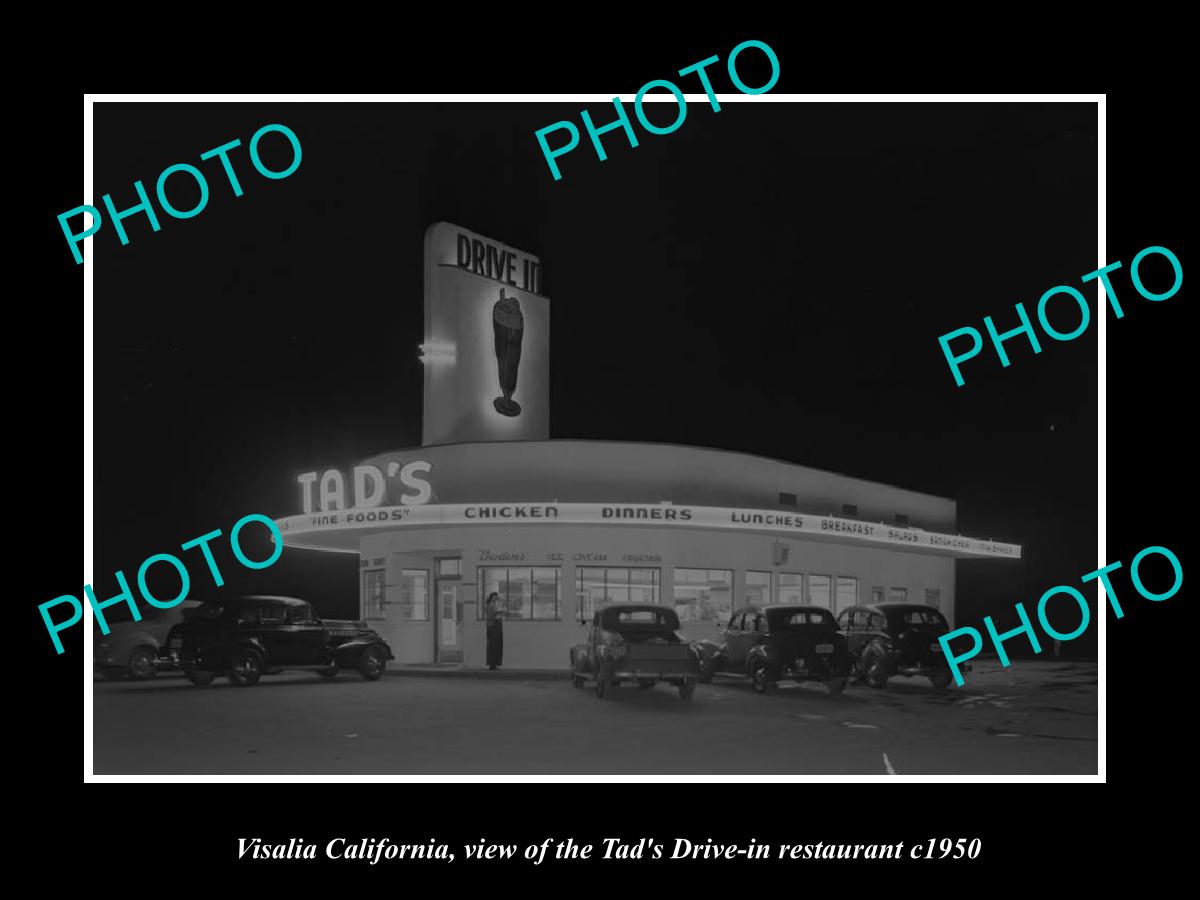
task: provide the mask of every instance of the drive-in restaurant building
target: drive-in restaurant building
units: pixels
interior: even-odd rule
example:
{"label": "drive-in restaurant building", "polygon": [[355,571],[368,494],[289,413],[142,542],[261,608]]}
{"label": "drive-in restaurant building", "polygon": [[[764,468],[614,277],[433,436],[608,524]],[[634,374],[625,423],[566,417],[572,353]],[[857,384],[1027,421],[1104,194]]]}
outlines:
{"label": "drive-in restaurant building", "polygon": [[539,259],[443,221],[430,227],[426,234],[423,446],[380,453],[345,471],[330,469],[298,476],[303,512],[277,520],[287,547],[358,554],[360,614],[390,642],[399,663],[484,663],[483,599],[497,590],[505,608],[504,664],[516,668],[563,668],[597,606],[607,602],[656,602],[675,608],[689,637],[715,637],[733,609],[747,602],[808,603],[838,611],[857,603],[904,601],[937,606],[954,625],[956,558],[1019,559],[1020,546],[957,535],[954,500],[746,454],[674,445],[549,439],[549,300],[542,295]]}

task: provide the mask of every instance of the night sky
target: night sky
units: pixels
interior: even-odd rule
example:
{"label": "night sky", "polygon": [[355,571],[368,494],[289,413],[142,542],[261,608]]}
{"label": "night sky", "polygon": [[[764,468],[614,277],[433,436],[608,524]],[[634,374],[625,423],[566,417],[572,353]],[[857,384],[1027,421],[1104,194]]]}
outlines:
{"label": "night sky", "polygon": [[[540,256],[552,308],[551,437],[680,443],[748,452],[956,498],[962,534],[1022,543],[1026,561],[959,563],[959,623],[993,612],[999,625],[1016,623],[1010,607],[1096,568],[1096,326],[1069,344],[1043,338],[1040,356],[1021,338],[1007,343],[1012,365],[1004,370],[990,349],[964,365],[965,387],[956,387],[936,338],[991,314],[1003,331],[1018,324],[1013,303],[1022,300],[1032,317],[1040,294],[1056,284],[1079,285],[1096,266],[1096,116],[1094,104],[802,104],[754,102],[691,106],[681,129],[630,148],[619,131],[604,136],[609,159],[600,163],[586,142],[558,161],[565,177],[555,183],[532,135],[537,128],[577,116],[584,104],[96,104],[94,187],[121,208],[135,204],[134,179],[152,187],[164,167],[182,161],[202,168],[213,190],[206,210],[190,220],[163,219],[157,234],[141,215],[125,220],[131,243],[122,248],[109,224],[87,243],[95,256],[96,586],[101,598],[115,593],[114,569],[133,575],[142,560],[255,511],[280,517],[300,511],[295,475],[420,443],[423,233],[431,222],[447,220]],[[357,604],[356,557],[287,550],[279,565],[254,574],[218,553],[231,590],[302,594],[328,615],[353,615]],[[290,126],[303,142],[303,164],[287,179],[270,181],[255,173],[244,150],[256,128],[275,121]],[[245,195],[234,198],[216,161],[200,163],[199,154],[235,138],[244,143],[232,155]],[[283,138],[263,140],[264,161],[281,169],[290,158]],[[169,182],[173,203],[190,207],[186,176]],[[597,124],[610,120],[602,104],[591,104]],[[1095,628],[1072,646],[1095,648]],[[1066,308],[1058,328],[1074,326]]]}

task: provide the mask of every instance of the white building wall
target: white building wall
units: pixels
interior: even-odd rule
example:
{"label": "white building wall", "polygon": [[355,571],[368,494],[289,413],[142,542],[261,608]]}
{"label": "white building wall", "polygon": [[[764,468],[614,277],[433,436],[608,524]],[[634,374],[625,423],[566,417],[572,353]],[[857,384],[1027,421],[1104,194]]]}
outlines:
{"label": "white building wall", "polygon": [[[623,524],[610,526],[504,525],[413,529],[371,535],[361,540],[360,551],[363,558],[387,558],[387,598],[390,604],[399,599],[399,573],[403,567],[429,570],[429,622],[376,621],[372,623],[390,643],[399,663],[428,663],[434,660],[435,558],[461,554],[463,574],[458,596],[463,612],[462,637],[465,666],[482,666],[482,627],[477,617],[478,568],[484,566],[560,567],[559,621],[506,621],[504,627],[504,665],[516,668],[566,668],[569,646],[584,639],[587,623],[581,623],[576,594],[578,566],[638,567],[660,569],[660,602],[673,606],[675,567],[734,570],[733,608],[745,602],[745,571],[796,572],[809,575],[847,576],[857,579],[857,602],[870,603],[872,587],[906,587],[909,602],[924,603],[926,587],[939,590],[941,611],[954,623],[954,561],[951,557],[822,541]],[[722,621],[687,622],[682,626],[689,637],[718,639]],[[776,543],[787,547],[787,562],[779,567],[773,564]],[[628,561],[625,557],[660,557],[659,561]],[[506,554],[517,558],[499,561],[488,558]]]}

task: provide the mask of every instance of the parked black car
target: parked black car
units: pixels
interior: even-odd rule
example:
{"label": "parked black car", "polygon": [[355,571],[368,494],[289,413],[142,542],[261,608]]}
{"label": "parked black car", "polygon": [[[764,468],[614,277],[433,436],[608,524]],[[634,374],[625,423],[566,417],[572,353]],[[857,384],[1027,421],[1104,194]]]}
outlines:
{"label": "parked black car", "polygon": [[774,684],[782,680],[824,682],[832,695],[844,691],[853,661],[845,639],[839,632],[837,622],[829,611],[821,607],[786,605],[744,606],[734,611],[724,632],[724,645],[699,649],[703,663],[702,675],[707,681],[715,671],[749,675],[755,691],[763,694]]}
{"label": "parked black car", "polygon": [[586,643],[573,646],[569,651],[572,682],[580,689],[588,679],[594,681],[596,695],[602,699],[610,688],[625,682],[636,683],[643,689],[653,688],[659,680],[677,686],[679,696],[685,704],[691,701],[699,675],[699,660],[687,638],[681,632],[678,614],[668,607],[650,604],[613,604],[595,612]]}
{"label": "parked black car", "polygon": [[[928,677],[935,688],[944,689],[949,686],[952,676],[937,637],[949,632],[949,625],[940,611],[933,607],[915,604],[884,603],[872,605],[848,607],[839,614],[839,624],[856,662],[857,673],[870,687],[885,688],[889,677],[895,675]],[[962,665],[962,669],[969,671],[970,666]]]}
{"label": "parked black car", "polygon": [[186,600],[178,605],[165,610],[152,607],[141,610],[142,618],[137,621],[119,621],[110,624],[108,635],[102,634],[96,622],[93,655],[93,672],[108,678],[126,677],[141,680],[155,677],[161,667],[157,665],[157,658],[171,628],[182,621],[186,611],[199,605],[195,602]]}
{"label": "parked black car", "polygon": [[217,675],[226,675],[238,686],[253,686],[263,674],[274,674],[287,669],[311,669],[330,679],[342,668],[356,668],[366,680],[376,681],[384,672],[387,661],[395,658],[389,646],[367,623],[341,620],[320,620],[310,603],[295,598],[272,596],[242,596],[206,603],[185,613],[184,621],[171,629],[157,663],[162,668],[179,668],[193,684],[208,685]]}

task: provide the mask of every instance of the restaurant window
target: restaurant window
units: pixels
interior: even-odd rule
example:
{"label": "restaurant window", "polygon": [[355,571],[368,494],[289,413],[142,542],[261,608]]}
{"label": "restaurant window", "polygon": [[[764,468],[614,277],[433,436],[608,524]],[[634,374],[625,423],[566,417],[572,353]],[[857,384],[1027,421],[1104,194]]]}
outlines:
{"label": "restaurant window", "polygon": [[797,506],[798,502],[797,496],[795,493],[781,492],[779,494],[779,505]]}
{"label": "restaurant window", "polygon": [[745,571],[745,602],[749,604],[762,605],[771,604],[771,573],[762,571],[749,571]]}
{"label": "restaurant window", "polygon": [[723,621],[731,614],[732,604],[733,572],[729,570],[675,568],[673,585],[675,609],[681,621]]}
{"label": "restaurant window", "polygon": [[414,569],[401,569],[398,600],[394,605],[395,612],[392,617],[398,620],[411,621],[429,621],[428,602],[428,574],[426,570]]}
{"label": "restaurant window", "polygon": [[440,576],[452,577],[461,575],[461,558],[444,558],[437,561],[437,574]]}
{"label": "restaurant window", "polygon": [[836,609],[840,610],[858,604],[858,582],[856,578],[842,576],[838,576],[836,580]]}
{"label": "restaurant window", "polygon": [[925,604],[934,608],[940,608],[940,589],[933,589],[925,588]]}
{"label": "restaurant window", "polygon": [[483,619],[486,613],[486,599],[493,591],[499,594],[499,608],[506,620],[519,621],[551,621],[559,619],[560,569],[556,567],[517,568],[493,567],[479,567],[477,581],[478,587],[477,618]]}
{"label": "restaurant window", "polygon": [[904,587],[890,587],[888,590],[888,602],[904,603],[907,602],[907,589]]}
{"label": "restaurant window", "polygon": [[809,576],[809,604],[830,609],[831,595],[831,578],[827,575],[814,574]]}
{"label": "restaurant window", "polygon": [[369,621],[376,621],[385,619],[384,609],[385,597],[385,569],[370,569],[362,572],[362,619]]}
{"label": "restaurant window", "polygon": [[805,605],[803,589],[803,574],[797,573],[780,572],[778,576],[778,599],[781,604]]}
{"label": "restaurant window", "polygon": [[597,610],[610,603],[644,603],[655,604],[659,603],[660,571],[656,568],[577,567],[577,595],[581,600],[580,615],[582,619],[589,620]]}
{"label": "restaurant window", "polygon": [[851,504],[842,504],[842,512],[843,516],[852,517],[858,517],[858,509],[857,505]]}
{"label": "restaurant window", "polygon": [[885,595],[883,587],[871,587],[871,603],[876,604],[883,603]]}

